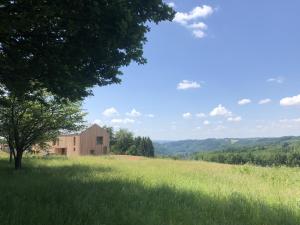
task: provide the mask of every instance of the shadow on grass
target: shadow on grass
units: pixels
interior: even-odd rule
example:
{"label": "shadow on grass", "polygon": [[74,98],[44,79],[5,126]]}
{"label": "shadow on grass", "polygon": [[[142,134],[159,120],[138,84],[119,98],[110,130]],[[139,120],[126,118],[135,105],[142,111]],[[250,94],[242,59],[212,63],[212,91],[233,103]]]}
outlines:
{"label": "shadow on grass", "polygon": [[90,167],[83,165],[47,167],[40,166],[33,169],[27,169],[20,172],[7,172],[7,161],[0,161],[0,224],[7,225],[92,225],[257,225],[299,225],[299,214],[282,207],[272,207],[260,202],[249,201],[240,195],[234,194],[226,198],[210,196],[200,193],[194,193],[177,190],[167,186],[157,186],[151,187],[140,180],[123,180],[114,176],[114,170],[108,167],[97,166]]}

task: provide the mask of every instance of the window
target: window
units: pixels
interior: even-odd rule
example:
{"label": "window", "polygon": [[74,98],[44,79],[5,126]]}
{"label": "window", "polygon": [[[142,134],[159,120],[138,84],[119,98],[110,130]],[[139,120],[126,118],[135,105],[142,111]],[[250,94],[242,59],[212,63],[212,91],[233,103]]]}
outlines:
{"label": "window", "polygon": [[76,149],[76,148],[73,149],[75,153]]}
{"label": "window", "polygon": [[76,144],[76,137],[74,137],[73,139],[74,147]]}
{"label": "window", "polygon": [[52,141],[54,142],[52,144],[54,145],[52,146],[59,145],[59,138],[56,139]]}
{"label": "window", "polygon": [[97,136],[96,141],[97,146],[98,145],[102,145],[103,143],[103,137],[101,136]]}

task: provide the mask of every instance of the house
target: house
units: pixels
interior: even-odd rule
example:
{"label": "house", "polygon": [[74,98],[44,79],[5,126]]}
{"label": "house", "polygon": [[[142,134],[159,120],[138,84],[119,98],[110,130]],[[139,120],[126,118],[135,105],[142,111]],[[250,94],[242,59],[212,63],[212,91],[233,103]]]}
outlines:
{"label": "house", "polygon": [[109,151],[110,136],[106,129],[102,128],[95,124],[78,134],[66,135],[62,135],[57,138],[52,144],[51,142],[48,151],[49,153],[70,156],[75,156],[98,155],[106,155]]}

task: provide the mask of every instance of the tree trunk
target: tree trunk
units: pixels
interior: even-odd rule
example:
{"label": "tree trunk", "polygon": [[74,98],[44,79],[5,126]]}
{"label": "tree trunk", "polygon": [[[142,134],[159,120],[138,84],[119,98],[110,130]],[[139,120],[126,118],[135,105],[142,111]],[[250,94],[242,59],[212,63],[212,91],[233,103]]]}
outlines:
{"label": "tree trunk", "polygon": [[9,150],[10,154],[10,158],[9,161],[11,165],[13,158],[15,160],[16,157],[14,149],[10,147]]}
{"label": "tree trunk", "polygon": [[18,150],[15,158],[15,169],[18,170],[22,168],[22,159],[23,151]]}

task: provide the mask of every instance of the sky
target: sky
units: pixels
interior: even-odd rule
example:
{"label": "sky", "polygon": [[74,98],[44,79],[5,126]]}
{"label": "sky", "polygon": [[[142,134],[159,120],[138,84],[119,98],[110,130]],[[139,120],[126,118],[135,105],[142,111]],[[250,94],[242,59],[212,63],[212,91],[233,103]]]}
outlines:
{"label": "sky", "polygon": [[296,0],[281,1],[265,0],[228,0],[224,1],[216,0],[175,0],[166,2],[178,12],[172,22],[163,22],[157,25],[149,23],[151,30],[147,35],[148,41],[144,48],[144,55],[149,62],[144,65],[138,65],[134,63],[123,69],[122,83],[104,87],[97,87],[93,89],[94,95],[87,98],[84,103],[84,108],[88,113],[87,122],[110,126],[116,129],[125,128],[131,130],[135,135],[148,136],[155,140],[172,140],[218,138],[274,137],[300,134],[300,16],[299,12],[300,1]]}

